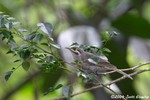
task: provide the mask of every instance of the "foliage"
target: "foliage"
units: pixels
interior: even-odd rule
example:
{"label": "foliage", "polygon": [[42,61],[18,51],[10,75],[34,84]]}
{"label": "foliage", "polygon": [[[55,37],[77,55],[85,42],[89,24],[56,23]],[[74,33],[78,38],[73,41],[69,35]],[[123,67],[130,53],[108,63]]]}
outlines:
{"label": "foliage", "polygon": [[[52,33],[48,31],[51,30],[52,30],[51,24],[47,23],[43,23],[42,26],[39,23],[36,30],[30,33],[28,33],[28,30],[19,28],[15,25],[16,21],[15,18],[4,15],[1,11],[0,20],[0,31],[1,39],[9,45],[9,49],[7,52],[7,54],[11,54],[19,57],[13,62],[15,63],[19,62],[25,71],[28,71],[30,67],[30,64],[32,60],[36,60],[37,63],[41,66],[40,69],[42,69],[43,72],[55,72],[55,70],[57,70],[61,64],[61,63],[57,57],[54,57],[57,55],[54,55],[52,51],[50,52],[49,52],[45,50],[40,47],[42,45],[46,46],[47,48],[54,49],[59,48],[55,46],[54,41],[47,40],[49,41],[46,42],[41,40],[45,37],[44,36],[40,31],[39,29],[43,30],[47,32],[46,34],[50,34]],[[12,68],[12,70],[7,72],[5,78],[7,81],[11,75],[16,69],[17,68]],[[19,38],[24,42],[22,43],[18,43],[18,41],[13,38],[17,37]],[[24,34],[25,31],[28,34]],[[17,23],[19,23],[18,21]]]}
{"label": "foliage", "polygon": [[[21,28],[20,29],[21,25],[19,25],[19,29],[14,23],[16,22],[15,18],[7,16],[2,13],[1,12],[1,16],[0,20],[1,24],[0,30],[0,34],[2,38],[3,42],[5,42],[9,45],[9,49],[6,54],[11,54],[18,57],[19,58],[15,60],[14,63],[20,63],[20,65],[19,66],[15,68],[13,67],[10,71],[6,72],[5,79],[7,82],[9,78],[10,78],[14,71],[15,71],[21,66],[26,71],[30,70],[31,64],[34,61],[39,65],[38,70],[40,70],[42,72],[47,73],[51,72],[52,73],[56,73],[58,69],[66,69],[64,65],[63,64],[63,59],[57,55],[56,56],[56,52],[53,52],[53,49],[58,50],[56,49],[60,49],[60,46],[57,44],[55,44],[54,39],[51,37],[52,29],[53,31],[52,26],[50,23],[38,23],[37,26],[38,26],[36,30],[32,32],[29,32],[28,30]],[[70,46],[80,47],[79,48],[83,49],[87,52],[94,53],[92,54],[99,55],[103,55],[107,54],[111,52],[108,48],[100,48],[93,46],[87,46],[82,44],[74,43]],[[79,71],[80,75],[79,73],[78,76],[84,76],[83,82],[86,83],[90,83],[91,80],[96,79],[96,76],[93,74],[89,74],[82,72]],[[72,86],[67,86],[65,87],[64,87],[63,92],[64,96],[70,98],[70,95],[71,97],[73,91]],[[43,94],[45,95],[58,89],[64,86],[62,84],[60,84],[55,87],[49,87],[49,89]],[[21,39],[21,43],[17,43],[19,42],[15,39],[17,37]],[[46,51],[48,50],[42,48],[41,46],[43,46],[50,49],[50,51]],[[44,36],[42,33],[43,31],[48,36]],[[44,41],[44,38],[47,37],[48,41]],[[113,36],[108,34],[109,35],[106,37],[110,38],[109,36]],[[105,37],[107,35],[107,31],[106,33]],[[92,84],[96,84],[94,83],[92,83]]]}
{"label": "foliage", "polygon": [[[133,47],[130,44],[130,40],[134,37],[141,39],[143,43],[144,42],[149,39],[150,35],[149,24],[150,19],[150,15],[149,11],[150,3],[148,0],[87,0],[65,0],[61,1],[55,0],[39,0],[35,1],[27,0],[26,1],[20,0],[1,0],[0,5],[0,9],[5,12],[5,14],[1,12],[0,15],[0,39],[1,37],[0,43],[1,47],[2,47],[0,51],[1,57],[0,59],[2,63],[0,63],[0,78],[8,81],[7,84],[12,84],[5,88],[8,92],[12,90],[11,86],[18,87],[24,79],[23,77],[21,81],[16,80],[17,78],[11,80],[10,77],[13,78],[13,76],[20,72],[22,74],[19,69],[24,69],[29,75],[35,71],[35,69],[42,71],[42,78],[40,77],[37,83],[44,82],[44,86],[39,88],[45,88],[44,93],[49,93],[48,90],[55,90],[56,85],[60,78],[60,76],[65,79],[57,84],[57,85],[67,79],[62,76],[67,73],[61,74],[62,69],[67,70],[62,60],[59,56],[57,50],[61,47],[55,43],[57,37],[59,33],[69,27],[77,25],[88,25],[92,26],[97,29],[103,39],[104,46],[106,48],[98,48],[87,46],[80,46],[87,51],[100,55],[100,54],[109,55],[109,61],[121,69],[136,65],[140,62],[135,57],[135,51],[131,52]],[[132,95],[149,95],[149,89],[146,84],[149,84],[149,73],[146,73],[134,78],[133,82],[132,80],[123,80],[116,84],[119,88],[123,94]],[[77,73],[84,78],[85,83],[90,83],[89,79],[94,79],[94,76],[86,75],[82,73]],[[110,79],[116,79],[121,76],[117,74],[112,74]],[[0,80],[0,87],[3,88],[6,83]],[[4,93],[2,88],[0,91],[0,97],[7,92]],[[115,37],[116,33],[115,34],[116,29],[120,34],[119,36]],[[50,22],[53,24],[45,23],[38,23],[36,27],[35,25],[38,22]],[[144,48],[136,44],[139,50]],[[16,21],[19,19],[23,24],[23,28],[20,22]],[[149,50],[148,44],[144,47]],[[141,50],[141,56],[145,50]],[[6,50],[8,54],[5,57]],[[14,62],[13,65],[8,62]],[[14,18],[7,15],[9,15],[16,17]],[[111,32],[105,30],[113,30]],[[26,93],[22,93],[26,97]],[[148,53],[145,55],[149,55],[149,51]],[[27,91],[29,89],[25,87]],[[90,98],[86,95],[85,97]],[[79,62],[74,62],[77,64]],[[128,72],[133,72],[132,70]],[[17,74],[19,78],[20,75]],[[109,53],[111,49],[111,53]],[[59,89],[57,93],[60,91]],[[109,48],[110,50],[106,49]],[[87,78],[86,80],[85,75]],[[2,75],[5,74],[5,76]]]}

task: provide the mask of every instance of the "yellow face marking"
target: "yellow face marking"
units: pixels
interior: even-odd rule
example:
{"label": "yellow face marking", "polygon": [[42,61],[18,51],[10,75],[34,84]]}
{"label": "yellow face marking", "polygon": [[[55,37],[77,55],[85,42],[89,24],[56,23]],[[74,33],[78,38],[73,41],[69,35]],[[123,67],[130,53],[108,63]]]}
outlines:
{"label": "yellow face marking", "polygon": [[80,55],[79,49],[78,51],[76,48],[71,48],[71,51],[77,55]]}

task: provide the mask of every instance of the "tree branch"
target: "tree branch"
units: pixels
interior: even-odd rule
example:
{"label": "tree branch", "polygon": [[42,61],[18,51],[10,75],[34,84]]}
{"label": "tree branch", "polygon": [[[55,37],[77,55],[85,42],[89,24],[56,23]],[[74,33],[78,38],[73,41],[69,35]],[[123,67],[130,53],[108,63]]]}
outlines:
{"label": "tree branch", "polygon": [[[95,89],[100,88],[104,86],[108,86],[120,81],[126,78],[129,78],[126,76],[121,76],[123,77],[114,80],[110,82],[103,85],[102,84],[95,86],[92,87],[79,92],[73,94],[69,97],[73,97],[81,94]],[[130,74],[127,75],[131,76],[134,76],[140,74],[144,72],[150,71],[150,68],[144,68],[146,69],[142,69],[138,71],[134,72]],[[146,65],[150,64],[150,62],[147,62],[133,67],[132,68],[124,69],[120,69],[124,71],[133,70],[140,67],[144,65]],[[56,100],[61,100],[66,98],[68,98],[64,96],[59,98],[53,99]],[[111,72],[113,72],[112,70]]]}
{"label": "tree branch", "polygon": [[[140,64],[130,68],[124,69],[118,69],[122,71],[127,71],[134,70],[142,66],[150,64],[150,62],[145,62],[147,63]],[[116,72],[116,70],[112,70],[114,71],[104,72],[106,73],[100,73],[104,75],[110,74]]]}

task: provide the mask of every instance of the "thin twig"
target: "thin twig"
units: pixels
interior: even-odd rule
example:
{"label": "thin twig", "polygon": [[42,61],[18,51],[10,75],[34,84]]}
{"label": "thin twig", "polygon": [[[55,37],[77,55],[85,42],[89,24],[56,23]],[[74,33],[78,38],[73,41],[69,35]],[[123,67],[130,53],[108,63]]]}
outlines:
{"label": "thin twig", "polygon": [[[118,69],[122,71],[127,71],[134,70],[145,65],[146,65],[150,64],[150,62],[145,62],[147,63],[140,64],[130,68],[122,69]],[[116,70],[112,70],[114,71],[104,72],[106,73],[102,73],[100,74],[106,75],[116,72]]]}
{"label": "thin twig", "polygon": [[130,68],[124,69],[120,69],[123,71],[135,70],[136,69],[145,65],[146,65],[150,64],[150,62],[145,62],[147,63],[140,64]]}
{"label": "thin twig", "polygon": [[117,93],[115,91],[101,83],[98,79],[95,78],[95,79],[99,84],[100,86],[100,84],[105,88],[109,90],[113,93],[117,95]]}
{"label": "thin twig", "polygon": [[[92,87],[79,92],[72,94],[71,97],[73,97],[81,94],[95,89],[103,87],[103,86],[101,83],[100,85],[94,86]],[[146,68],[141,70],[140,70],[136,72],[134,72],[128,75],[133,76],[134,76],[147,71],[150,71],[150,68]],[[104,84],[105,86],[113,84],[122,80],[128,77],[126,76],[122,76],[122,77],[112,81],[108,83]],[[61,100],[66,98],[68,97],[62,97],[54,99],[55,100]],[[141,66],[143,65],[142,63]],[[148,64],[149,64],[149,63],[148,62]]]}
{"label": "thin twig", "polygon": [[[95,78],[93,79],[95,80],[105,88],[112,92],[112,93],[117,94],[115,91],[101,83],[100,81]],[[85,71],[78,67],[75,68],[80,69],[78,70],[82,71],[87,74],[89,74],[85,72]],[[66,63],[72,66],[75,64],[70,63]],[[65,70],[66,70],[66,69],[65,68]],[[69,69],[69,71],[70,71],[70,70]],[[72,71],[71,70],[71,72],[72,72]]]}

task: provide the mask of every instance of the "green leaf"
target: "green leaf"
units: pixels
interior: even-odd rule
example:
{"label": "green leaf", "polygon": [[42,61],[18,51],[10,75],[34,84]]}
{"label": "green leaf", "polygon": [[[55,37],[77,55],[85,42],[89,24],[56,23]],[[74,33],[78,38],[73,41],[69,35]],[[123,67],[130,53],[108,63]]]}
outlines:
{"label": "green leaf", "polygon": [[105,31],[101,32],[102,39],[103,38],[105,41],[109,41],[112,37],[109,32],[110,31]]}
{"label": "green leaf", "polygon": [[58,44],[54,44],[50,43],[50,45],[58,49],[60,49],[60,45]]}
{"label": "green leaf", "polygon": [[5,77],[6,82],[10,77],[12,75],[13,71],[10,71],[6,72]]}
{"label": "green leaf", "polygon": [[9,54],[14,52],[11,50],[7,51],[6,54]]}
{"label": "green leaf", "polygon": [[125,14],[127,15],[124,15],[120,17],[112,22],[112,26],[117,28],[119,30],[125,34],[129,36],[138,36],[140,37],[149,39],[150,37],[150,33],[149,35],[150,31],[150,23],[146,20],[143,18],[139,16],[129,14]]}
{"label": "green leaf", "polygon": [[62,87],[64,85],[60,84],[55,87],[50,87],[44,94],[44,95],[48,95],[47,94],[56,90]]}
{"label": "green leaf", "polygon": [[111,53],[111,50],[107,48],[102,48],[102,52],[105,53]]}
{"label": "green leaf", "polygon": [[18,26],[22,23],[15,21],[17,22],[12,22],[13,26]]}
{"label": "green leaf", "polygon": [[35,38],[36,34],[35,33],[31,33],[31,34],[25,36],[25,39],[29,40],[33,40]]}
{"label": "green leaf", "polygon": [[6,18],[10,21],[12,21],[16,20],[16,19],[12,17],[10,17]]}
{"label": "green leaf", "polygon": [[23,32],[27,32],[29,30],[23,29],[18,29],[18,31],[22,33]]}
{"label": "green leaf", "polygon": [[50,45],[47,43],[41,43],[41,45],[48,46]]}
{"label": "green leaf", "polygon": [[45,59],[46,62],[50,62],[53,61],[53,56],[47,56]]}
{"label": "green leaf", "polygon": [[13,24],[11,23],[6,23],[5,26],[8,30],[11,30],[13,28]]}
{"label": "green leaf", "polygon": [[55,91],[54,87],[51,87],[47,90],[49,91],[47,91],[43,94],[46,95],[51,92]]}
{"label": "green leaf", "polygon": [[35,53],[39,52],[37,51],[39,50],[35,48],[31,48],[29,49],[32,54]]}
{"label": "green leaf", "polygon": [[49,23],[38,23],[37,26],[41,28],[40,29],[50,37],[51,37],[51,32],[52,34],[53,29],[52,25]]}
{"label": "green leaf", "polygon": [[40,34],[40,33],[36,35],[36,41],[39,42],[42,40],[43,36],[43,34]]}
{"label": "green leaf", "polygon": [[0,28],[5,28],[6,21],[5,18],[0,18]]}
{"label": "green leaf", "polygon": [[28,71],[29,67],[30,67],[30,63],[28,61],[24,61],[22,64],[23,69],[26,71]]}
{"label": "green leaf", "polygon": [[5,38],[9,38],[8,39],[13,37],[11,32],[4,30],[3,29],[2,33]]}
{"label": "green leaf", "polygon": [[62,87],[64,85],[60,84],[56,86],[55,89],[58,89]]}
{"label": "green leaf", "polygon": [[102,31],[101,34],[102,37],[106,42],[112,39],[112,37],[117,36],[119,33],[115,31],[110,31],[112,30],[108,31]]}
{"label": "green leaf", "polygon": [[30,51],[28,50],[23,50],[19,52],[20,57],[24,59],[25,60],[27,60],[30,56]]}

